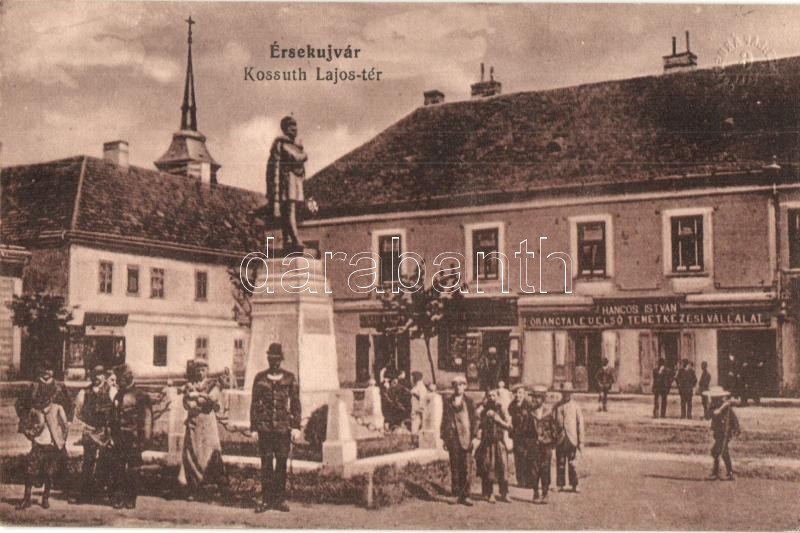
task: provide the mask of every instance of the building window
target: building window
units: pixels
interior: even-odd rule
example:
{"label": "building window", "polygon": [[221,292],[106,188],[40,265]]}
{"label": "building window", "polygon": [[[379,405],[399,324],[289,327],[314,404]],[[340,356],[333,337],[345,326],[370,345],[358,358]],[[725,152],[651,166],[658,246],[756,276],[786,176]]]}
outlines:
{"label": "building window", "polygon": [[499,279],[499,258],[495,255],[489,254],[499,254],[499,228],[495,228],[477,229],[472,231],[472,251],[473,271],[472,280],[495,280]]}
{"label": "building window", "polygon": [[699,215],[671,217],[672,262],[673,272],[700,272],[704,271],[703,258],[703,215]]}
{"label": "building window", "polygon": [[606,276],[606,226],[604,222],[577,223],[578,255],[579,276]]}
{"label": "building window", "polygon": [[790,209],[788,212],[788,216],[789,260],[789,268],[800,268],[800,209]]}
{"label": "building window", "polygon": [[139,295],[139,266],[130,266],[130,264],[127,268],[127,294],[132,295]]}
{"label": "building window", "polygon": [[197,271],[195,278],[195,300],[207,300],[208,282],[208,276],[207,272],[203,271]]}
{"label": "building window", "polygon": [[167,336],[154,336],[153,361],[153,365],[161,367],[167,366]]}
{"label": "building window", "polygon": [[208,360],[208,337],[197,337],[195,347],[195,357],[204,359]]}
{"label": "building window", "polygon": [[399,280],[399,270],[400,256],[402,249],[402,239],[400,235],[384,235],[378,237],[378,249],[379,269],[380,277],[379,282],[382,284],[395,282]]}
{"label": "building window", "polygon": [[101,261],[99,264],[99,292],[103,294],[112,294],[113,267],[113,263],[106,261]]}
{"label": "building window", "polygon": [[164,269],[158,268],[151,268],[151,298],[164,298],[164,282],[165,276]]}

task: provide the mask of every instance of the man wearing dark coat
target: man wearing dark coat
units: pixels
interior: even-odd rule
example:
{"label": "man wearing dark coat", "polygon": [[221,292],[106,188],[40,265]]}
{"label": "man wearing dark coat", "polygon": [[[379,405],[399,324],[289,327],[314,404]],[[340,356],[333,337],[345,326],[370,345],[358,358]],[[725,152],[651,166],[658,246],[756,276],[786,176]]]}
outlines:
{"label": "man wearing dark coat", "polygon": [[91,371],[91,383],[80,391],[76,400],[75,419],[79,420],[83,426],[81,443],[83,450],[83,457],[81,479],[81,491],[79,497],[73,503],[86,503],[92,501],[98,494],[101,484],[96,476],[96,465],[103,460],[109,436],[108,431],[108,424],[113,404],[108,392],[108,388],[105,383],[105,368],[101,365],[97,365]]}
{"label": "man wearing dark coat", "polygon": [[305,200],[303,188],[303,181],[305,177],[305,163],[308,157],[304,151],[302,144],[297,138],[298,129],[296,120],[290,116],[282,118],[280,125],[283,135],[279,136],[274,140],[270,150],[266,173],[268,206],[267,204],[268,221],[280,221],[282,231],[284,251],[300,248],[304,245],[299,237],[297,226],[297,214],[298,204],[302,205]]}
{"label": "man wearing dark coat", "polygon": [[509,414],[511,418],[512,428],[510,435],[513,441],[513,450],[517,483],[521,488],[532,488],[531,475],[536,449],[537,437],[535,421],[533,415],[534,406],[528,398],[524,386],[520,384],[514,387],[515,398],[508,407]]}
{"label": "man wearing dark coat", "polygon": [[462,376],[458,376],[452,381],[454,392],[444,403],[440,434],[443,444],[449,455],[451,476],[452,494],[458,498],[458,503],[467,506],[472,506],[469,497],[471,481],[470,476],[470,458],[477,432],[477,426],[474,403],[465,393],[467,385],[466,379]]}
{"label": "man wearing dark coat", "polygon": [[704,419],[710,419],[709,404],[709,399],[707,395],[703,394],[704,392],[709,390],[711,381],[711,376],[708,370],[708,363],[704,360],[701,364],[701,374],[698,389],[698,393],[701,395],[703,407],[703,415]]}
{"label": "man wearing dark coat", "polygon": [[135,385],[133,372],[127,365],[123,365],[116,370],[119,389],[113,402],[110,421],[112,480],[111,493],[114,508],[135,509],[138,490],[139,470],[143,463],[142,454],[152,435],[152,409],[150,397]]}
{"label": "man wearing dark coat", "polygon": [[666,360],[662,358],[658,360],[658,365],[653,369],[652,382],[652,388],[654,399],[653,418],[665,418],[667,409],[667,400],[669,392],[674,376],[673,369],[666,365]]}
{"label": "man wearing dark coat", "polygon": [[254,378],[250,414],[250,430],[258,433],[259,451],[261,462],[261,476],[262,494],[261,501],[256,508],[257,514],[272,509],[284,512],[289,512],[285,492],[287,465],[291,442],[300,438],[301,413],[298,384],[293,373],[280,369],[283,358],[282,346],[278,343],[271,343],[267,351],[268,369],[257,374]]}
{"label": "man wearing dark coat", "polygon": [[697,377],[694,370],[688,360],[684,359],[682,362],[682,368],[678,371],[676,379],[680,397],[681,407],[681,418],[692,419],[692,404],[693,390],[697,382]]}

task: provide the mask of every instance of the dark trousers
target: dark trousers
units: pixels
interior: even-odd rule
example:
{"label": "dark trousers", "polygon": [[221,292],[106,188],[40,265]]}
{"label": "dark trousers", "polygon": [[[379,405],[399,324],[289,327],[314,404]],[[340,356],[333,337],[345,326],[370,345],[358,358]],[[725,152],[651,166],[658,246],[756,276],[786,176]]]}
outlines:
{"label": "dark trousers", "polygon": [[532,444],[523,442],[515,442],[513,450],[515,467],[515,473],[518,486],[524,488],[532,488],[532,471],[534,467],[536,443]]}
{"label": "dark trousers", "polygon": [[721,455],[728,474],[733,474],[733,469],[728,447],[728,443],[727,439],[718,440],[716,438],[711,452],[714,461],[713,466],[713,475],[719,475],[719,460]]}
{"label": "dark trousers", "polygon": [[98,492],[98,484],[97,473],[98,456],[100,452],[100,447],[88,437],[84,437],[82,441],[83,451],[81,479],[81,496],[86,499],[95,497]]}
{"label": "dark trousers", "polygon": [[680,391],[681,413],[681,418],[685,418],[692,419],[692,391],[690,390],[688,391]]}
{"label": "dark trousers", "polygon": [[[269,504],[280,504],[286,500],[285,489],[287,473],[287,466],[291,437],[290,432],[259,431],[259,451],[261,463],[262,502]],[[276,461],[273,467],[273,457]]]}
{"label": "dark trousers", "polygon": [[[493,488],[494,484],[492,480],[488,479],[482,479],[482,495],[489,498],[493,493]],[[501,497],[507,496],[509,491],[508,487],[508,483],[507,479],[503,478],[498,480],[499,493]]]}
{"label": "dark trousers", "polygon": [[708,396],[704,395],[701,395],[702,402],[703,408],[703,413],[704,419],[710,419],[709,400]]}
{"label": "dark trousers", "polygon": [[667,392],[654,391],[654,400],[653,417],[655,418],[659,416],[659,412],[661,418],[666,418],[668,390]]}
{"label": "dark trousers", "polygon": [[599,392],[598,401],[600,403],[602,411],[607,411],[608,391],[609,393],[609,391],[605,389],[601,389]]}
{"label": "dark trousers", "polygon": [[468,450],[464,450],[461,446],[449,446],[449,452],[452,494],[460,499],[464,499],[469,496],[470,488],[470,477],[469,473],[470,459],[471,454]]}
{"label": "dark trousers", "polygon": [[535,494],[538,494],[540,486],[543,495],[547,495],[551,481],[552,446],[547,445],[540,445],[536,447],[535,458],[532,465],[532,487]]}
{"label": "dark trousers", "polygon": [[565,470],[568,469],[569,481],[570,486],[574,488],[578,486],[578,477],[573,462],[575,460],[577,449],[566,437],[563,441],[556,446],[557,472],[557,484],[559,488],[565,487]]}
{"label": "dark trousers", "polygon": [[143,463],[141,450],[128,440],[118,440],[113,448],[111,461],[112,465],[111,493],[114,501],[119,503],[135,505],[138,492],[139,476],[139,470]]}

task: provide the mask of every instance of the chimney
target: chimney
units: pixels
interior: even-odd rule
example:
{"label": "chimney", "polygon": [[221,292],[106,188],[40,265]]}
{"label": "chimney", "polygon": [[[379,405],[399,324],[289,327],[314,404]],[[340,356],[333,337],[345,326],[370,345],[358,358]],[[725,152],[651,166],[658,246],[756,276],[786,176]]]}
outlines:
{"label": "chimney", "polygon": [[685,31],[686,41],[686,51],[678,54],[676,46],[676,37],[672,36],[672,54],[667,56],[663,56],[663,63],[664,73],[683,72],[683,71],[694,70],[697,66],[697,56],[690,51],[690,46],[689,31]]}
{"label": "chimney", "polygon": [[424,106],[439,104],[444,103],[444,95],[441,91],[434,89],[435,90],[424,91]]}
{"label": "chimney", "polygon": [[187,174],[189,177],[193,177],[204,183],[217,184],[216,175],[212,172],[211,163],[204,161],[192,161],[187,164]]}
{"label": "chimney", "polygon": [[123,169],[127,169],[129,166],[129,146],[127,141],[121,140],[114,141],[103,143],[103,159]]}
{"label": "chimney", "polygon": [[502,84],[494,79],[494,71],[493,67],[490,67],[490,79],[485,82],[484,69],[484,64],[481,62],[481,78],[479,82],[471,84],[471,98],[481,98],[493,96],[501,94]]}

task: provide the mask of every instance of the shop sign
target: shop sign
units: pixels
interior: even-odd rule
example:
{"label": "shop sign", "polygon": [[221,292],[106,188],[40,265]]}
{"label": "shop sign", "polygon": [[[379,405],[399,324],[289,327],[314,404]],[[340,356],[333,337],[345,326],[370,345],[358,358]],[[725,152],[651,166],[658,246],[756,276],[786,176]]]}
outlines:
{"label": "shop sign", "polygon": [[517,303],[515,298],[465,298],[456,300],[450,300],[445,303],[445,320],[450,324],[456,324],[462,329],[504,326],[513,327],[518,325]]}
{"label": "shop sign", "polygon": [[376,312],[372,313],[362,313],[359,317],[359,324],[361,328],[371,328],[379,331],[398,326],[402,324],[402,319],[398,314],[383,312]]}
{"label": "shop sign", "polygon": [[128,314],[107,313],[95,313],[87,312],[84,316],[84,326],[96,326],[119,327],[125,326],[127,324]]}
{"label": "shop sign", "polygon": [[525,314],[524,324],[527,329],[623,329],[680,328],[721,327],[769,327],[772,314],[769,310],[743,307],[685,308],[680,302],[654,301],[630,302],[622,304],[610,304],[606,302],[599,302],[593,310],[570,312],[553,312]]}

